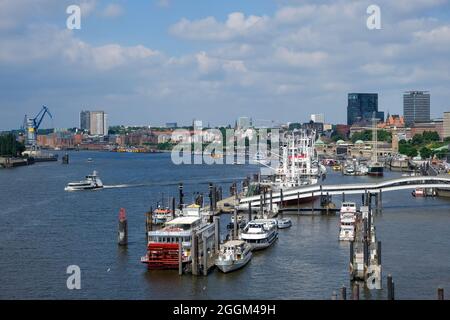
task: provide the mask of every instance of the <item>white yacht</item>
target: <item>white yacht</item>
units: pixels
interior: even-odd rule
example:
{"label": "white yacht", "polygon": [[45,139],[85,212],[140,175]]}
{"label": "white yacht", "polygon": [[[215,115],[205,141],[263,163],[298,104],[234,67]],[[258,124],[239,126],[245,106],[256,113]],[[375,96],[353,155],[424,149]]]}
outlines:
{"label": "white yacht", "polygon": [[264,249],[268,247],[275,242],[278,237],[277,226],[277,219],[256,219],[249,222],[243,230],[240,236],[242,240],[246,241],[252,248],[252,250],[257,250]]}
{"label": "white yacht", "polygon": [[292,221],[288,218],[282,218],[277,220],[277,225],[278,229],[284,229],[288,228],[292,226]]}
{"label": "white yacht", "polygon": [[91,190],[99,189],[103,188],[103,184],[99,177],[97,176],[97,172],[95,171],[94,170],[93,174],[86,176],[86,178],[84,181],[74,182],[69,183],[65,188],[65,191],[72,191]]}
{"label": "white yacht", "polygon": [[252,256],[252,248],[249,244],[242,240],[231,240],[222,245],[221,244],[220,252],[218,257],[215,261],[215,265],[224,273],[234,271],[243,267],[251,260]]}

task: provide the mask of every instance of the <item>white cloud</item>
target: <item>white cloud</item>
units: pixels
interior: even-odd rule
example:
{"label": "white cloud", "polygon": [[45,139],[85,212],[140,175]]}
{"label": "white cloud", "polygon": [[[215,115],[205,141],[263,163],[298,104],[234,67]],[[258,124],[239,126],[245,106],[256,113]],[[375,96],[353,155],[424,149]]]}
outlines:
{"label": "white cloud", "polygon": [[326,52],[317,51],[313,52],[295,51],[282,47],[281,47],[276,50],[275,56],[278,60],[291,66],[297,67],[310,68],[319,67],[327,61],[328,55]]}
{"label": "white cloud", "polygon": [[195,21],[191,21],[187,19],[182,19],[177,23],[170,27],[170,33],[178,37],[187,39],[196,40],[224,41],[244,37],[256,36],[256,35],[267,30],[269,17],[263,16],[257,16],[251,15],[247,17],[241,12],[235,12],[228,15],[228,17],[225,23],[218,22],[214,17],[209,17]]}
{"label": "white cloud", "polygon": [[117,17],[123,14],[124,10],[120,5],[112,3],[113,4],[108,4],[101,14],[105,17],[107,17],[112,18]]}

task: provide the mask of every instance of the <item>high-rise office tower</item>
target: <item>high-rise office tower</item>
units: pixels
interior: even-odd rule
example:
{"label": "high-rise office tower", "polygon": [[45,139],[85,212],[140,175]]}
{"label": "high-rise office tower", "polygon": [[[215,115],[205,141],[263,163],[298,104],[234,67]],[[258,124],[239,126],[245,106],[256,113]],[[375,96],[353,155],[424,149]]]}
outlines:
{"label": "high-rise office tower", "polygon": [[347,119],[347,124],[352,125],[356,123],[365,122],[371,122],[375,112],[375,117],[380,121],[384,121],[384,112],[378,111],[378,94],[374,93],[348,93]]}
{"label": "high-rise office tower", "polygon": [[428,91],[409,91],[404,93],[403,100],[404,117],[405,123],[408,127],[416,122],[426,122],[430,121],[430,95]]}
{"label": "high-rise office tower", "polygon": [[80,128],[81,130],[85,130],[89,131],[90,129],[90,111],[81,111],[80,114]]}
{"label": "high-rise office tower", "polygon": [[108,135],[107,114],[103,111],[84,111],[80,113],[80,127],[84,130],[83,125],[86,126],[88,122],[88,130],[91,135],[100,136],[104,136]]}
{"label": "high-rise office tower", "polygon": [[311,121],[313,121],[315,123],[324,123],[324,114],[311,114]]}

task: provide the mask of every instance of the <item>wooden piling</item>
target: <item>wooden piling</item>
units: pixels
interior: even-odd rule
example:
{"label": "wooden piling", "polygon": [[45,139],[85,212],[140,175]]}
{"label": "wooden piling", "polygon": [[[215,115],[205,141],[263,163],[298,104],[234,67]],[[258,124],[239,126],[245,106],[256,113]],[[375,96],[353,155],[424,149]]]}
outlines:
{"label": "wooden piling", "polygon": [[440,286],[437,290],[437,299],[440,300],[444,300],[444,289],[441,287]]}
{"label": "wooden piling", "polygon": [[271,188],[270,193],[270,210],[272,213],[273,209],[273,191]]}
{"label": "wooden piling", "polygon": [[214,217],[215,233],[215,245],[216,253],[219,253],[220,247],[220,217]]}
{"label": "wooden piling", "polygon": [[179,183],[179,208],[181,211],[183,207],[183,203],[184,199],[183,201],[184,196],[183,191],[183,183]]}
{"label": "wooden piling", "polygon": [[172,197],[172,218],[175,218],[176,205],[176,201],[175,197]]}
{"label": "wooden piling", "polygon": [[281,189],[280,192],[280,201],[279,212],[282,213],[283,213],[283,201],[284,203],[283,194],[283,189]]}
{"label": "wooden piling", "polygon": [[264,211],[263,202],[263,196],[264,195],[260,194],[260,214],[262,219]]}
{"label": "wooden piling", "polygon": [[234,213],[233,214],[234,218],[233,233],[233,238],[235,241],[238,237],[238,232],[237,215],[237,209],[234,209]]}
{"label": "wooden piling", "polygon": [[341,295],[341,300],[346,300],[347,298],[346,287],[344,286],[342,286],[340,291]]}
{"label": "wooden piling", "polygon": [[342,202],[345,202],[346,198],[345,196],[345,192],[342,192]]}
{"label": "wooden piling", "polygon": [[126,213],[124,208],[121,208],[119,214],[119,218],[118,237],[118,245],[123,246],[127,245],[128,241],[128,233],[127,222]]}
{"label": "wooden piling", "polygon": [[350,264],[353,264],[354,254],[354,241],[350,241]]}
{"label": "wooden piling", "polygon": [[394,300],[394,284],[393,282],[392,275],[389,274],[387,277],[387,300]]}
{"label": "wooden piling", "polygon": [[249,223],[252,219],[252,213],[251,202],[249,202],[248,205],[248,221]]}
{"label": "wooden piling", "polygon": [[198,274],[198,242],[197,235],[195,231],[192,231],[191,238],[191,246],[192,274],[197,276]]}
{"label": "wooden piling", "polygon": [[381,265],[381,253],[382,255],[381,250],[381,241],[378,241],[377,244],[377,263],[380,267]]}
{"label": "wooden piling", "polygon": [[179,275],[181,275],[183,274],[182,257],[183,253],[182,252],[182,241],[180,237],[178,247],[178,271]]}
{"label": "wooden piling", "polygon": [[353,300],[359,300],[360,296],[359,284],[357,283],[355,283],[352,289],[352,296]]}
{"label": "wooden piling", "polygon": [[203,275],[206,276],[208,275],[208,260],[207,245],[207,241],[206,237],[204,237],[202,238],[203,244]]}

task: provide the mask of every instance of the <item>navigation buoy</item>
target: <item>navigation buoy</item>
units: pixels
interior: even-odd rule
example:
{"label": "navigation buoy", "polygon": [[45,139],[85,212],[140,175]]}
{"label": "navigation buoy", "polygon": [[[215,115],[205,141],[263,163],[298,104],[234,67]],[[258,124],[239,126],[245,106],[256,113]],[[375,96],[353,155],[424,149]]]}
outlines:
{"label": "navigation buoy", "polygon": [[127,245],[128,239],[127,223],[126,212],[124,208],[121,208],[119,214],[119,219],[118,238],[118,244],[122,246],[123,246]]}

